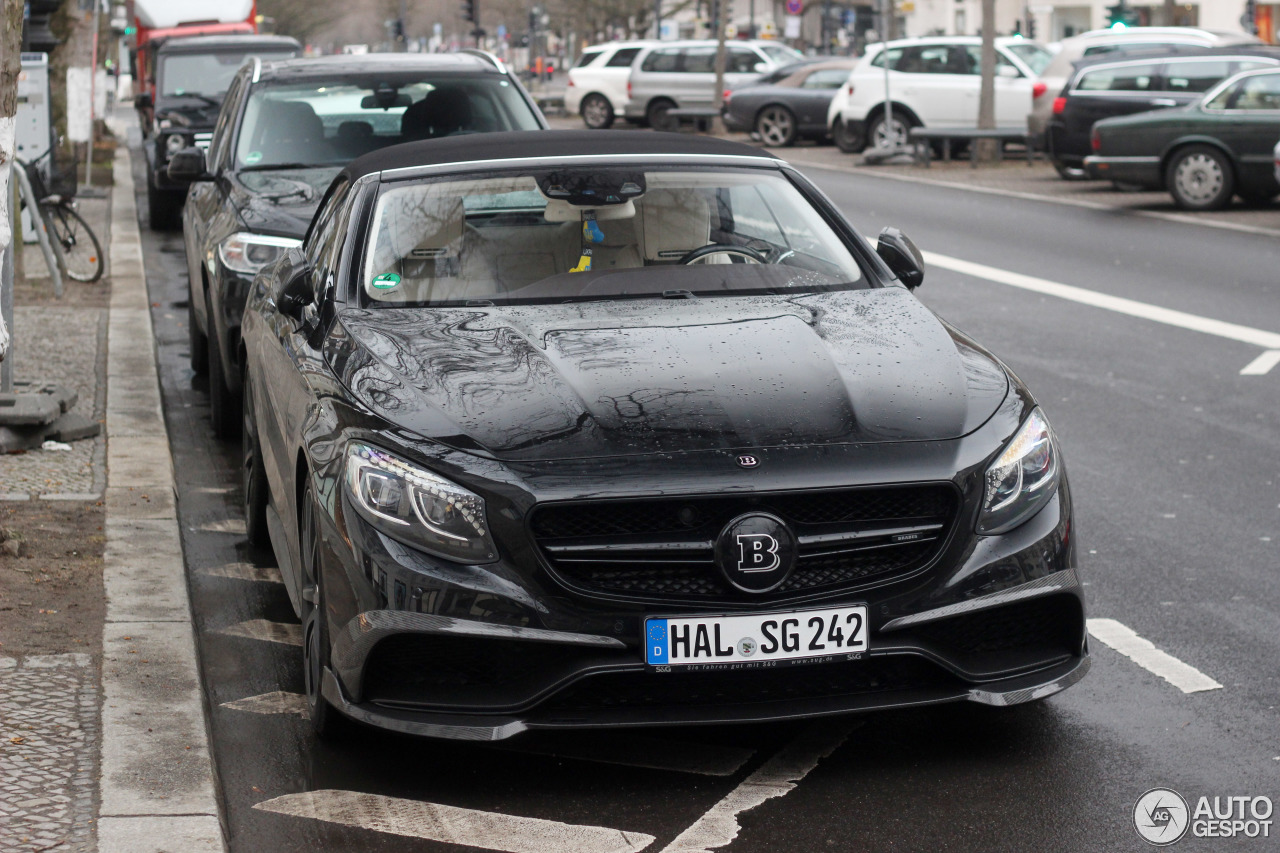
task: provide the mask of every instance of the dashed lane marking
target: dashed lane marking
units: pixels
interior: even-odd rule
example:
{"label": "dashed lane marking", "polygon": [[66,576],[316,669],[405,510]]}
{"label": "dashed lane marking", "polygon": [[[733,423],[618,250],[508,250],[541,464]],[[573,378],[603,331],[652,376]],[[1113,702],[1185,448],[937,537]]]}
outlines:
{"label": "dashed lane marking", "polygon": [[1266,351],[1253,360],[1240,371],[1240,375],[1265,375],[1271,371],[1277,364],[1280,364],[1280,349]]}
{"label": "dashed lane marking", "polygon": [[319,790],[282,796],[254,805],[256,810],[316,820],[406,837],[513,853],[638,853],[654,841],[654,836],[597,826],[568,824],[549,820],[481,811],[445,805],[342,790]]}
{"label": "dashed lane marking", "polygon": [[209,567],[199,570],[204,575],[240,580],[269,583],[282,583],[280,569],[273,567],[261,567],[242,562],[232,562],[216,566]]}
{"label": "dashed lane marking", "polygon": [[667,846],[661,853],[706,853],[732,843],[740,831],[738,816],[770,799],[786,795],[824,758],[834,752],[860,723],[847,721],[823,721],[811,726],[752,774]]}
{"label": "dashed lane marking", "polygon": [[632,735],[594,734],[560,737],[540,735],[529,743],[518,741],[510,747],[498,747],[511,751],[666,771],[672,771],[711,776],[730,776],[739,770],[754,754],[753,750],[737,747],[670,740]]}
{"label": "dashed lane marking", "polygon": [[272,692],[221,703],[220,707],[259,714],[295,714],[304,716],[308,714],[306,698],[303,694],[281,691]]}
{"label": "dashed lane marking", "polygon": [[235,624],[219,630],[221,634],[289,645],[302,646],[302,632],[301,625],[293,623],[280,623],[262,619],[255,619]]}
{"label": "dashed lane marking", "polygon": [[930,252],[923,252],[924,259],[929,264],[955,272],[1155,322],[1255,345],[1268,349],[1280,349],[1280,334],[1238,324],[1217,320],[1069,285]]}
{"label": "dashed lane marking", "polygon": [[1193,667],[1158,649],[1149,641],[1139,636],[1131,629],[1116,620],[1095,618],[1087,620],[1088,633],[1096,639],[1156,675],[1164,679],[1185,693],[1190,693],[1221,689],[1222,685]]}

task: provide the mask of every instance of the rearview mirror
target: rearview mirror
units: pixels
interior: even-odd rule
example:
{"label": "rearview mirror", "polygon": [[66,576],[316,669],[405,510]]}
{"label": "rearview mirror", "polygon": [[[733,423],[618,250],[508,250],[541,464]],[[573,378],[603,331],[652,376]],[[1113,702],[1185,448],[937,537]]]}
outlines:
{"label": "rearview mirror", "polygon": [[904,286],[913,290],[922,283],[925,271],[923,257],[912,241],[897,228],[887,227],[880,232],[876,249],[877,253]]}
{"label": "rearview mirror", "polygon": [[314,301],[315,295],[312,283],[312,266],[300,252],[294,251],[288,261],[279,266],[274,283],[274,296],[278,309],[284,314],[298,320],[302,319],[304,309]]}
{"label": "rearview mirror", "polygon": [[170,180],[179,183],[189,183],[199,181],[211,180],[212,176],[207,172],[204,152],[196,147],[189,147],[179,151],[171,158],[167,168],[167,174]]}

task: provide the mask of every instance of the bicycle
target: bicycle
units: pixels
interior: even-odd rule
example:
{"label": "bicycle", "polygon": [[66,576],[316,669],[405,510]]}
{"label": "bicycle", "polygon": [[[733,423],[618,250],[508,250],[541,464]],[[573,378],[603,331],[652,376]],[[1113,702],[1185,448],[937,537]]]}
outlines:
{"label": "bicycle", "polygon": [[[18,163],[25,171],[35,196],[38,213],[48,235],[60,271],[66,277],[78,282],[93,283],[102,277],[105,266],[103,253],[97,237],[82,216],[77,211],[74,197],[74,176],[68,193],[51,193],[38,163],[52,155],[52,148],[41,155],[28,163],[19,159]],[[21,206],[27,206],[24,198]]]}

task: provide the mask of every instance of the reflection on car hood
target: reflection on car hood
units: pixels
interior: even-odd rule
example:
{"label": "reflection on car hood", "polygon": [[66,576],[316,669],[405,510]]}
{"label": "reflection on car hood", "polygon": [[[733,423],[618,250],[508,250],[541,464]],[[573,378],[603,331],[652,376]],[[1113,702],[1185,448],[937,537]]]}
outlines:
{"label": "reflection on car hood", "polygon": [[988,419],[1008,393],[1008,376],[995,359],[949,328],[904,289],[888,288],[796,296],[627,301],[504,307],[344,310],[327,344],[328,358],[342,382],[362,404],[398,427],[457,449],[489,454],[512,462],[768,446],[940,440],[966,435]]}
{"label": "reflection on car hood", "polygon": [[342,166],[312,168],[238,172],[231,177],[231,204],[240,214],[246,228],[254,232],[301,238],[305,233],[322,196]]}

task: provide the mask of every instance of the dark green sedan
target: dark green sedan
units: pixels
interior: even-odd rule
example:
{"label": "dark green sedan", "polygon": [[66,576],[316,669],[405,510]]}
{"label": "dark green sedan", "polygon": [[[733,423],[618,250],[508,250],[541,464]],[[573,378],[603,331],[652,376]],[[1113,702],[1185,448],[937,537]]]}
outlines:
{"label": "dark green sedan", "polygon": [[1280,71],[1269,69],[1241,73],[1222,82],[1196,103],[1185,107],[1101,120],[1092,127],[1092,156],[1085,158],[1085,167],[1092,177],[1152,189],[1167,188],[1179,206],[1193,211],[1224,208],[1234,194],[1249,202],[1265,202],[1280,194],[1280,187],[1273,169],[1273,149],[1280,136]]}

